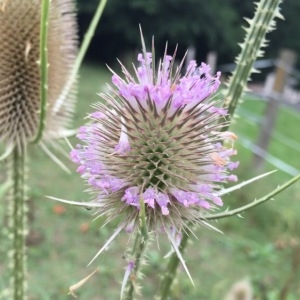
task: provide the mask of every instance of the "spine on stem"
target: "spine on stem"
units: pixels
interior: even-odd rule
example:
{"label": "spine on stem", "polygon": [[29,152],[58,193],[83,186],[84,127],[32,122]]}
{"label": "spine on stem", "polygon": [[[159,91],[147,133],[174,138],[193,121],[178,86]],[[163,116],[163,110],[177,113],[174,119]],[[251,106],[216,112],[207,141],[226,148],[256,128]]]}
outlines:
{"label": "spine on stem", "polygon": [[[123,285],[126,285],[128,279],[128,284],[127,288],[124,293],[125,295],[123,298],[123,288],[121,291],[121,299],[130,300],[134,299],[134,294],[138,293],[140,287],[138,281],[142,276],[141,268],[144,263],[145,265],[145,260],[147,249],[149,242],[149,237],[151,241],[151,234],[150,237],[148,232],[146,236],[141,232],[137,231],[133,247],[131,251],[130,259],[124,276]],[[126,272],[128,275],[127,277]]]}
{"label": "spine on stem", "polygon": [[[275,29],[275,18],[284,18],[280,13],[279,5],[281,4],[282,0],[261,0],[256,3],[256,10],[253,20],[247,19],[246,20],[250,27],[244,28],[246,32],[244,43],[240,44],[241,51],[236,60],[237,65],[227,85],[227,88],[224,93],[225,97],[223,106],[227,108],[228,114],[226,117],[228,121],[226,126],[222,126],[222,131],[227,131],[230,125],[230,122],[243,93],[246,89],[246,85],[249,78],[252,73],[257,72],[253,66],[254,61],[259,57],[262,57],[264,53],[263,48],[267,46],[267,42],[265,38],[267,33]],[[170,259],[164,277],[162,278],[159,299],[163,300],[168,298],[170,295],[170,289],[175,277],[176,270],[179,263],[179,257],[173,254]],[[181,254],[187,246],[188,239],[188,235],[184,233],[179,247]],[[220,119],[219,123],[223,124],[224,120]]]}
{"label": "spine on stem", "polygon": [[9,238],[10,238],[12,247],[8,254],[9,256],[9,266],[11,270],[10,282],[11,294],[11,298],[15,300],[26,300],[26,270],[27,272],[26,263],[26,253],[25,249],[26,245],[27,225],[27,211],[25,191],[25,151],[24,146],[16,147],[13,152],[11,165],[12,187],[11,198],[9,202],[8,216],[9,228]]}
{"label": "spine on stem", "polygon": [[[256,3],[256,11],[253,19],[245,18],[250,27],[243,27],[246,33],[244,42],[240,44],[241,50],[235,61],[237,65],[227,85],[228,87],[224,93],[225,97],[225,101],[224,105],[228,110],[228,119],[231,119],[244,91],[246,90],[246,86],[251,74],[260,72],[253,67],[254,61],[259,57],[263,57],[264,53],[263,47],[264,49],[267,45],[267,41],[265,37],[267,33],[275,30],[275,18],[283,19],[283,16],[281,15],[279,6],[282,2],[282,0],[263,0]],[[229,128],[229,124],[222,129],[225,131]]]}

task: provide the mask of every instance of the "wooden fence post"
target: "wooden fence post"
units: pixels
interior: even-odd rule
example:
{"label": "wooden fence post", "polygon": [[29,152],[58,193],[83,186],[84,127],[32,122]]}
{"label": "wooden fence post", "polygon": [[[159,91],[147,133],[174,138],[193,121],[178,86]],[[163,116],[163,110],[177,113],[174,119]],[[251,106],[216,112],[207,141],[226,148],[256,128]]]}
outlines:
{"label": "wooden fence post", "polygon": [[275,78],[271,94],[269,95],[265,112],[260,125],[261,125],[260,135],[256,144],[261,153],[257,154],[254,154],[253,163],[255,170],[263,168],[264,158],[265,154],[271,138],[273,128],[276,122],[277,115],[280,103],[280,99],[282,94],[288,77],[288,73],[290,73],[296,61],[296,53],[290,50],[284,49],[280,51],[275,73]]}
{"label": "wooden fence post", "polygon": [[210,73],[211,75],[215,75],[217,62],[217,52],[215,51],[209,51],[207,55],[207,57],[206,61],[208,65],[209,65],[211,69]]}
{"label": "wooden fence post", "polygon": [[189,62],[192,60],[196,60],[196,47],[193,45],[192,45],[188,47],[187,54],[185,62],[185,66],[184,69],[187,70]]}

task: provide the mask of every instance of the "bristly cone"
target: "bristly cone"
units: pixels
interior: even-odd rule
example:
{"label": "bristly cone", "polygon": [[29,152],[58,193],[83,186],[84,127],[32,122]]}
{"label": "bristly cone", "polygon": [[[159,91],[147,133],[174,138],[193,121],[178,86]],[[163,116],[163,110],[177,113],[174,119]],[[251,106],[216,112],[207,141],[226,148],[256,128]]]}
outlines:
{"label": "bristly cone", "polygon": [[[5,0],[0,7],[0,129],[0,142],[2,141],[8,146],[25,144],[36,136],[39,125],[40,97],[39,43],[41,1],[33,0]],[[74,6],[72,0],[54,0],[50,2],[48,39],[47,43],[48,51],[48,96],[45,138],[54,137],[67,126],[73,110],[74,94],[70,94],[64,99],[57,103],[75,60],[77,44],[77,32],[75,19]]]}
{"label": "bristly cone", "polygon": [[218,123],[226,114],[226,110],[220,107],[220,102],[212,98],[212,94],[218,90],[220,73],[210,76],[210,67],[203,63],[198,68],[195,61],[191,61],[186,72],[182,74],[181,65],[175,69],[174,64],[176,58],[165,54],[155,70],[154,47],[152,53],[146,53],[145,49],[138,57],[139,65],[132,74],[122,65],[124,79],[116,74],[113,75],[111,93],[100,95],[106,102],[94,105],[96,111],[89,116],[93,123],[82,128],[77,137],[84,142],[71,152],[72,159],[79,165],[78,171],[90,186],[90,190],[95,196],[92,206],[98,208],[99,215],[107,217],[107,222],[118,216],[124,216],[120,226],[133,225],[133,228],[138,228],[139,224],[138,216],[142,202],[145,206],[147,226],[151,230],[165,231],[171,240],[174,233],[186,230],[190,223],[201,223],[201,217],[205,212],[223,204],[218,191],[222,188],[221,184],[238,179],[229,172],[237,167],[239,163],[230,161],[230,157],[236,153],[231,144],[230,149],[223,146],[222,141],[236,138],[234,134],[221,131],[223,124]]}

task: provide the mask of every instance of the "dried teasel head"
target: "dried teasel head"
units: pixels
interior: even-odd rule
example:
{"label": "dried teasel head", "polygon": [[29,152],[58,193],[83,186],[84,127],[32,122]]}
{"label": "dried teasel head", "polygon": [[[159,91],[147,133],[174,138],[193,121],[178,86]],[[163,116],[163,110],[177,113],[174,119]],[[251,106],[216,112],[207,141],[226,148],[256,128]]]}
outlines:
{"label": "dried teasel head", "polygon": [[[40,73],[39,66],[40,22],[41,0],[0,0],[0,129],[0,142],[4,142],[6,146],[22,145],[34,138],[37,133],[39,125],[40,95]],[[48,46],[48,95],[46,128],[44,136],[48,138],[57,136],[68,125],[73,110],[74,94],[67,93],[66,97],[62,97],[62,92],[71,72],[75,60],[77,44],[77,35],[74,7],[72,0],[52,0],[50,3],[47,48]]]}

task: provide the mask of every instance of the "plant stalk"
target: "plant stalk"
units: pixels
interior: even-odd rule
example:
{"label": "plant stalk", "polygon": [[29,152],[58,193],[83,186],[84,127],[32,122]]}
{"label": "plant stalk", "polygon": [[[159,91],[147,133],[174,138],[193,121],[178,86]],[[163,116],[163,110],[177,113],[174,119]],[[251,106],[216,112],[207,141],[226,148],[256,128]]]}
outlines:
{"label": "plant stalk", "polygon": [[74,64],[70,75],[56,103],[58,103],[54,106],[54,110],[57,110],[57,108],[63,100],[69,93],[78,74],[81,65],[86,53],[88,48],[95,33],[97,26],[102,15],[107,2],[107,0],[100,0],[97,8],[88,29],[84,35],[84,37],[78,53]]}
{"label": "plant stalk", "polygon": [[12,159],[12,198],[9,202],[9,236],[12,240],[12,249],[9,253],[9,257],[10,261],[9,265],[11,269],[11,285],[12,299],[17,300],[26,300],[26,269],[26,246],[27,224],[25,190],[25,151],[24,146],[16,146],[14,149]]}
{"label": "plant stalk", "polygon": [[[253,64],[256,58],[262,55],[262,48],[266,46],[266,42],[265,37],[266,33],[274,29],[274,17],[282,17],[279,12],[279,6],[282,0],[262,0],[257,3],[256,11],[253,19],[249,21],[250,27],[246,29],[246,35],[245,40],[241,47],[242,50],[237,58],[237,66],[229,82],[227,90],[225,92],[225,101],[224,106],[228,108],[228,117],[227,115],[228,124],[221,129],[224,131],[228,130],[230,125],[230,121],[234,113],[240,99],[243,93],[250,75],[254,71]],[[166,273],[161,282],[161,300],[167,299],[169,294],[171,285],[175,277],[176,270],[179,264],[179,259],[175,253],[171,256]],[[260,201],[256,201],[244,207],[228,212],[206,216],[210,219],[216,219],[225,217],[239,213],[246,210],[251,207],[261,203],[271,198],[270,195],[266,195],[264,199]],[[188,239],[188,235],[183,232],[183,237],[180,245],[179,246],[180,251],[183,251],[186,247]],[[219,121],[223,123],[224,119]],[[289,186],[290,182],[285,185]],[[295,177],[295,181],[299,179]]]}
{"label": "plant stalk", "polygon": [[127,294],[124,299],[127,300],[131,300],[133,299],[134,291],[136,290],[137,286],[137,280],[138,274],[140,270],[142,259],[144,255],[145,250],[147,241],[142,234],[138,231],[137,233],[132,251],[132,255],[134,258],[134,267],[132,271],[132,275],[130,277],[129,283],[129,287],[127,291]]}
{"label": "plant stalk", "polygon": [[48,50],[47,46],[48,38],[48,23],[50,4],[50,0],[43,0],[41,4],[41,11],[40,34],[40,54],[39,61],[41,81],[40,88],[40,118],[39,125],[36,137],[34,138],[33,143],[38,143],[42,138],[45,127],[47,109],[48,87]]}
{"label": "plant stalk", "polygon": [[[226,117],[228,121],[233,117],[236,108],[245,89],[251,73],[257,72],[253,67],[253,62],[265,52],[261,49],[267,45],[265,37],[267,33],[275,29],[275,24],[274,20],[276,17],[283,18],[279,12],[279,6],[283,0],[261,0],[256,4],[257,6],[255,14],[253,19],[248,21],[250,28],[245,28],[246,34],[244,42],[240,45],[242,50],[236,59],[237,63],[236,69],[234,71],[232,76],[229,81],[228,87],[225,92],[225,101],[224,105],[228,110],[228,116]],[[228,122],[228,125],[222,128],[223,131],[229,130],[230,122]]]}
{"label": "plant stalk", "polygon": [[250,203],[232,210],[229,210],[219,213],[207,215],[202,216],[200,219],[204,221],[213,220],[229,217],[234,215],[238,215],[244,212],[249,209],[261,204],[269,200],[272,200],[275,196],[283,191],[293,184],[300,180],[300,174],[299,174],[280,186],[279,186],[271,192],[260,198],[256,200],[256,199]]}

